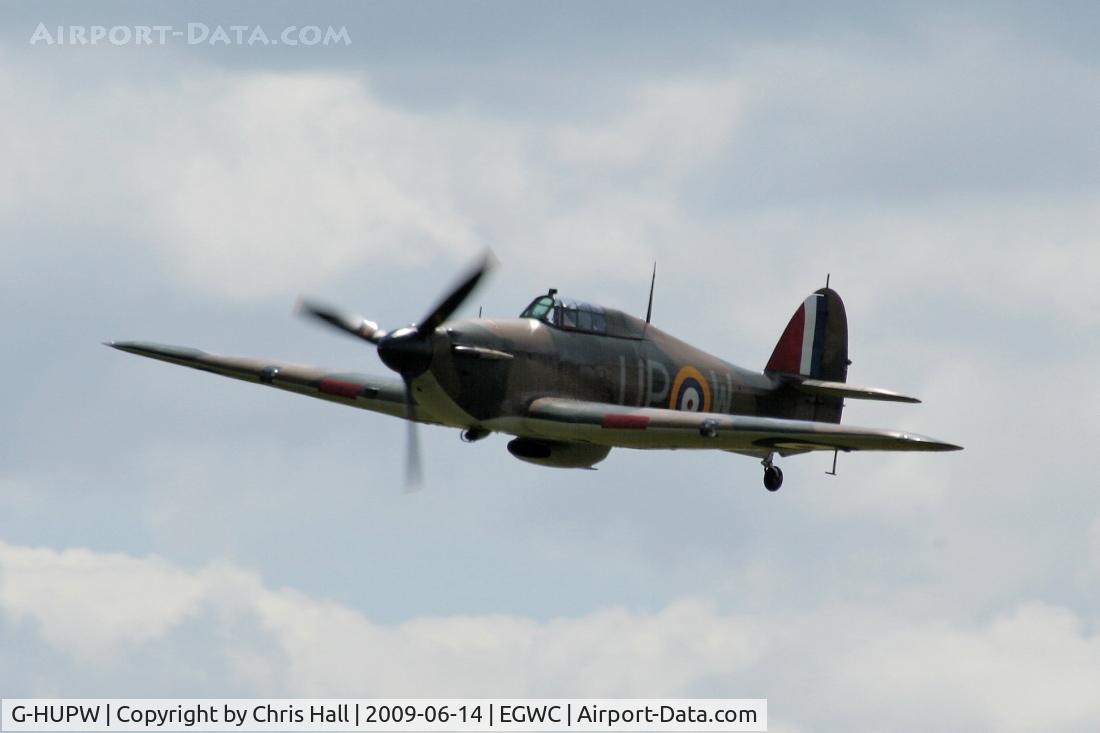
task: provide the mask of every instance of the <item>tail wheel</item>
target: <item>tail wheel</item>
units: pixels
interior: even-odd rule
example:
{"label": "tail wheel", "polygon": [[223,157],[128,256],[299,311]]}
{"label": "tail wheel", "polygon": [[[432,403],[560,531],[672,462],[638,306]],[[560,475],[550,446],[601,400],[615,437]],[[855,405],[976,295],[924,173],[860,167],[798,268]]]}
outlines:
{"label": "tail wheel", "polygon": [[776,466],[765,466],[763,482],[766,489],[771,492],[778,491],[782,484],[783,480],[783,474],[780,468]]}

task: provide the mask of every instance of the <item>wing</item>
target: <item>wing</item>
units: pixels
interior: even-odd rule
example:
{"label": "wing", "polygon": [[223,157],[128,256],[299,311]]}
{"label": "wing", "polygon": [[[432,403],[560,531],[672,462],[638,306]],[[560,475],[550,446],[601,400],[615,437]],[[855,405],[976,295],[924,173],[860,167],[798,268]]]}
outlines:
{"label": "wing", "polygon": [[959,446],[907,432],[800,420],[681,411],[659,408],[642,408],[555,398],[539,398],[532,403],[524,425],[528,434],[555,440],[588,442],[617,447],[661,449],[716,449],[754,454],[771,451],[788,454],[817,450],[938,451],[960,450]]}
{"label": "wing", "polygon": [[[354,373],[338,372],[318,367],[252,358],[224,356],[206,353],[197,349],[144,342],[109,342],[105,344],[119,350],[248,382],[263,384],[288,391],[397,417],[405,417],[405,387],[400,380]],[[414,416],[419,422],[435,422],[421,407],[417,406]]]}

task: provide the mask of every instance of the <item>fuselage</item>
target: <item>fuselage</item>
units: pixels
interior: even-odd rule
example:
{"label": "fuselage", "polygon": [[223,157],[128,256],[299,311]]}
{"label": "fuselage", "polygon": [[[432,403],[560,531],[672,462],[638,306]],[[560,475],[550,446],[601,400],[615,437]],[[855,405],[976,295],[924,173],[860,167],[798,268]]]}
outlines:
{"label": "fuselage", "polygon": [[686,343],[635,317],[614,313],[623,318],[620,336],[564,329],[535,318],[452,321],[435,331],[431,368],[417,384],[417,401],[449,423],[476,424],[496,418],[524,415],[532,399],[549,396],[628,406],[658,407],[690,411],[812,419],[812,407],[799,409],[804,400],[769,376],[731,364]]}

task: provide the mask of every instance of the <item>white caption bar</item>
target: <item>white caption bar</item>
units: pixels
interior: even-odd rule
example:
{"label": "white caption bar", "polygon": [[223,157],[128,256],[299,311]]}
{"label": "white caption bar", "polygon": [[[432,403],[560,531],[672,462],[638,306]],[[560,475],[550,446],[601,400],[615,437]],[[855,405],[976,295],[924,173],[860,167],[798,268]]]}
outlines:
{"label": "white caption bar", "polygon": [[571,730],[580,731],[694,731],[767,731],[767,699],[465,699],[109,699],[3,699],[0,731],[249,731],[269,733],[288,731],[496,731],[512,733]]}

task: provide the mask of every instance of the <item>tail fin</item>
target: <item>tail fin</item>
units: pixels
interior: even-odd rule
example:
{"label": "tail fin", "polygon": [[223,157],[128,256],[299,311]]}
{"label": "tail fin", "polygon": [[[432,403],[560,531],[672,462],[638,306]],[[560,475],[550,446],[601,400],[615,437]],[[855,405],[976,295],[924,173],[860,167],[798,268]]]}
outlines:
{"label": "tail fin", "polygon": [[822,288],[810,295],[795,312],[779,340],[765,369],[766,373],[798,375],[804,378],[834,382],[845,382],[849,365],[847,323],[844,305],[839,295],[832,289]]}

